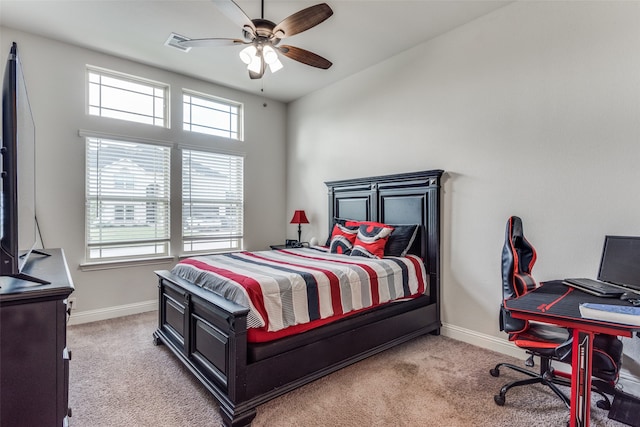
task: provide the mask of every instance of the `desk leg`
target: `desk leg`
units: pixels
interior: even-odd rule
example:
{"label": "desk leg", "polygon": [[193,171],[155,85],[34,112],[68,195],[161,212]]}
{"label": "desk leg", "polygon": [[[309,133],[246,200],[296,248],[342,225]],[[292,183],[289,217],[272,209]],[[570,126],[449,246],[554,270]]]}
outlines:
{"label": "desk leg", "polygon": [[588,427],[590,419],[591,376],[592,368],[592,349],[594,334],[573,329],[573,342],[571,395],[571,404],[570,427]]}

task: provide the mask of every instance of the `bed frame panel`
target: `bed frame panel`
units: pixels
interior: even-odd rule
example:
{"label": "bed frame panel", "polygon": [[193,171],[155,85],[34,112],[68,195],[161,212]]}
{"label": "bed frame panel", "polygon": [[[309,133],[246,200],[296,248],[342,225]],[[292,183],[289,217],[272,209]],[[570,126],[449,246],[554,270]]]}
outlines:
{"label": "bed frame panel", "polygon": [[327,182],[329,198],[329,231],[333,225],[333,217],[384,222],[390,224],[420,224],[420,234],[410,251],[423,257],[429,276],[428,294],[407,302],[383,306],[295,336],[288,337],[269,343],[252,344],[247,342],[246,323],[247,309],[203,289],[165,271],[156,271],[159,278],[159,327],[154,333],[155,344],[165,344],[192,373],[219,401],[221,415],[226,426],[249,426],[256,414],[256,406],[360,360],[427,333],[440,334],[440,180],[443,170],[429,171],[358,179]]}

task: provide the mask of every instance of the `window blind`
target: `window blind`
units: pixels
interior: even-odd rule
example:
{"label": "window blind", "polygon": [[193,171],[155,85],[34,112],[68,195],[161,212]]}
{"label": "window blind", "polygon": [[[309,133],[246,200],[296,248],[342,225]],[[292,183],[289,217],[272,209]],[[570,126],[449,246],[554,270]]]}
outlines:
{"label": "window blind", "polygon": [[240,156],[191,150],[184,149],[182,153],[182,204],[183,246],[184,252],[221,251],[241,249],[243,234],[243,212],[244,208],[243,191],[243,169],[244,159]]}
{"label": "window blind", "polygon": [[168,255],[170,234],[169,210],[170,148],[166,146],[88,137],[86,141],[86,224],[87,260],[127,259]]}

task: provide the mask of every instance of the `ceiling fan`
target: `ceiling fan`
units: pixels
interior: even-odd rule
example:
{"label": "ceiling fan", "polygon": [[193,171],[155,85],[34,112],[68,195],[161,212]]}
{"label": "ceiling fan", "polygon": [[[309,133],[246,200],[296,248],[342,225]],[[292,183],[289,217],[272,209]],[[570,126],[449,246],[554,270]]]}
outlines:
{"label": "ceiling fan", "polygon": [[283,67],[278,57],[278,52],[289,58],[316,68],[327,69],[333,65],[330,61],[312,52],[291,45],[279,45],[281,40],[312,28],[329,18],[333,13],[332,9],[325,3],[318,4],[299,11],[289,16],[277,25],[269,20],[264,19],[264,0],[262,0],[262,18],[250,19],[238,5],[232,0],[212,0],[220,11],[243,30],[244,39],[220,38],[211,38],[195,39],[180,41],[179,45],[185,47],[203,47],[241,45],[250,45],[240,52],[240,57],[247,66],[251,79],[261,79],[268,64],[272,74]]}

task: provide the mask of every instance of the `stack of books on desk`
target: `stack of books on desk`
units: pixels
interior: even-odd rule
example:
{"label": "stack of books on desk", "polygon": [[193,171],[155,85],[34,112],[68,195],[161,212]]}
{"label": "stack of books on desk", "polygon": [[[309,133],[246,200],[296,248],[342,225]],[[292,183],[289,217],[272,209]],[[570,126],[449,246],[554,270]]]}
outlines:
{"label": "stack of books on desk", "polygon": [[587,319],[600,320],[629,325],[640,326],[640,307],[632,306],[626,306],[609,304],[587,303],[582,303],[579,308],[582,317]]}

